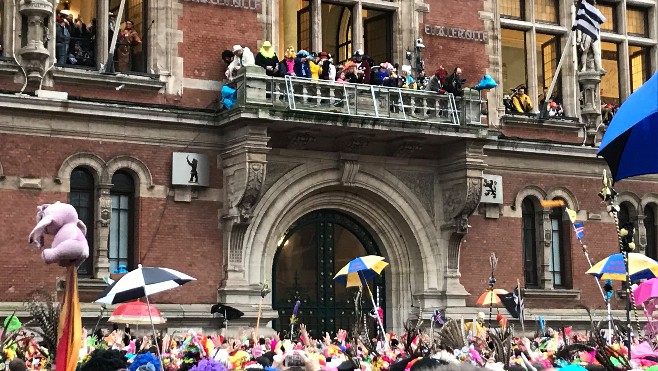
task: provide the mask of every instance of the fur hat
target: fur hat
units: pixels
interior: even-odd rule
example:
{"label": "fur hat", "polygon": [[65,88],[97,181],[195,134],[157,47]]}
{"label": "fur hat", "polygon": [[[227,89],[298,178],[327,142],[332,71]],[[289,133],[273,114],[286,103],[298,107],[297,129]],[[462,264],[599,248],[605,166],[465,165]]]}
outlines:
{"label": "fur hat", "polygon": [[234,45],[232,50],[233,50],[234,53],[243,49],[241,45],[237,44],[238,45]]}

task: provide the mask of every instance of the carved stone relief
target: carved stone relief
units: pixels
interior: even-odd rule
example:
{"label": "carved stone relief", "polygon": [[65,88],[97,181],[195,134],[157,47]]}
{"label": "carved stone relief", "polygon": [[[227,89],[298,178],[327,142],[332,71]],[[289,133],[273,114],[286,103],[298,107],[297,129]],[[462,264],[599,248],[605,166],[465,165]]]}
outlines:
{"label": "carved stone relief", "polygon": [[339,166],[341,176],[340,180],[342,185],[349,186],[353,185],[357,174],[359,170],[359,161],[355,158],[351,158],[347,159],[341,159]]}
{"label": "carved stone relief", "polygon": [[262,188],[261,194],[265,194],[271,187],[275,183],[282,177],[300,165],[299,163],[275,162],[267,162],[267,175],[264,180]]}
{"label": "carved stone relief", "polygon": [[409,188],[424,206],[429,215],[434,216],[434,184],[435,178],[433,173],[395,170],[388,170],[394,175],[406,186]]}
{"label": "carved stone relief", "polygon": [[443,193],[443,204],[444,218],[446,221],[463,216],[469,217],[476,208],[480,201],[482,189],[482,177],[471,177],[466,179],[466,183],[458,183],[448,186]]}
{"label": "carved stone relief", "polygon": [[49,1],[43,0],[22,0],[19,4],[19,12],[22,19],[24,19],[23,25],[27,25],[27,29],[21,30],[26,36],[23,40],[21,49],[18,52],[20,63],[25,70],[27,77],[29,83],[39,83],[44,76],[47,64],[50,54],[47,47],[49,31],[45,23],[45,19],[50,19],[54,16],[53,11],[53,6]]}

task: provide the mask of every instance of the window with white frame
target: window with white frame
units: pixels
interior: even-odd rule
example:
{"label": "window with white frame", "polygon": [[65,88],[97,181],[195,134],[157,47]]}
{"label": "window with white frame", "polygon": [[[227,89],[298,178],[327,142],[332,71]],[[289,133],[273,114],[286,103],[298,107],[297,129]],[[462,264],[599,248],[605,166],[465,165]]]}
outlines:
{"label": "window with white frame", "polygon": [[121,266],[129,270],[134,269],[134,256],[135,252],[134,239],[134,202],[135,184],[133,178],[128,172],[119,170],[113,175],[111,192],[112,210],[109,235],[108,253],[108,257],[111,273]]}
{"label": "window with white frame", "polygon": [[76,167],[71,174],[70,181],[69,202],[76,210],[78,214],[78,218],[84,223],[87,229],[86,237],[89,247],[89,256],[78,268],[78,275],[90,278],[93,274],[94,232],[95,222],[94,224],[95,206],[95,187],[93,175],[86,169],[82,167]]}

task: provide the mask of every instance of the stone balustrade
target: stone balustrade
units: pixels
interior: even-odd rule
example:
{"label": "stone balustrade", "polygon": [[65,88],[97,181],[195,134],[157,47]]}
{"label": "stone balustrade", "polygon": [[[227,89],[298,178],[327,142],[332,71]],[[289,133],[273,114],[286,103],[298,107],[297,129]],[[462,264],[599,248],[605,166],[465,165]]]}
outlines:
{"label": "stone balustrade", "polygon": [[237,90],[237,102],[236,107],[265,106],[286,110],[300,111],[315,114],[320,114],[408,121],[420,121],[424,124],[487,126],[487,117],[483,114],[486,103],[477,91],[466,89],[464,97],[455,97],[451,94],[440,94],[436,92],[360,84],[343,83],[292,77],[280,78],[267,76],[261,67],[248,67],[241,75],[236,78],[231,86]]}

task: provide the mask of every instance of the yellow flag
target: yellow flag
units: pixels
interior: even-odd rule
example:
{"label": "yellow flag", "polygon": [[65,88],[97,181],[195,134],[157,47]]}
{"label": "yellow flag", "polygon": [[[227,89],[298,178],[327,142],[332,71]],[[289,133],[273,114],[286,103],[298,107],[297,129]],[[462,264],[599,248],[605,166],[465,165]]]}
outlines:
{"label": "yellow flag", "polygon": [[572,223],[575,223],[577,220],[577,215],[576,211],[573,210],[568,208],[565,208],[566,212],[567,213],[569,218]]}

